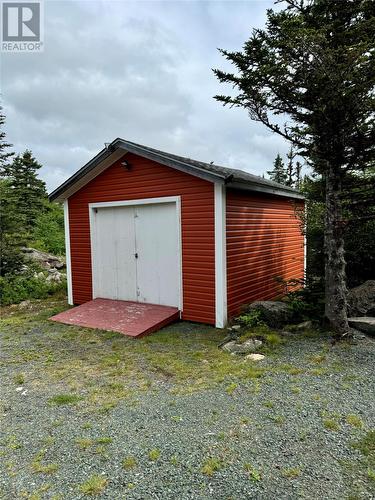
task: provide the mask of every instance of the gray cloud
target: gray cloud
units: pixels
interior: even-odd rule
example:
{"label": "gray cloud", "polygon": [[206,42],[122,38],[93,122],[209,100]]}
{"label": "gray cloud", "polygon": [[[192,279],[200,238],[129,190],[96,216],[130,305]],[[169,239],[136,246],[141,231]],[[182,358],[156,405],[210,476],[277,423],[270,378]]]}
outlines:
{"label": "gray cloud", "polygon": [[46,2],[45,17],[45,52],[35,54],[2,54],[1,89],[7,120],[7,135],[17,152],[29,147],[44,166],[41,174],[51,190],[103,148],[103,143],[119,136],[143,144],[199,159],[244,169],[260,175],[269,169],[277,151],[286,152],[287,146],[281,138],[272,135],[259,124],[251,122],[244,111],[223,108],[213,99],[213,95],[224,92],[211,71],[211,67],[226,67],[226,63],[217,51],[217,47],[239,49],[250,34],[251,28],[264,24],[266,9],[273,4],[266,0],[241,2],[124,2],[100,1],[84,2]]}

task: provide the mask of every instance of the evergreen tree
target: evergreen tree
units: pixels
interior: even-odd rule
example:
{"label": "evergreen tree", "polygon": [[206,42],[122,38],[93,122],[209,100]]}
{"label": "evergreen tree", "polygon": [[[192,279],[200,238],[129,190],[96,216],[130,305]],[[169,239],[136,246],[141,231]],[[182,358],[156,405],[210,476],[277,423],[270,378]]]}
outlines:
{"label": "evergreen tree", "polygon": [[266,172],[269,176],[270,180],[281,184],[286,185],[287,181],[287,175],[284,163],[280,154],[278,153],[274,161],[273,168],[272,170]]}
{"label": "evergreen tree", "polygon": [[5,117],[3,113],[3,109],[1,105],[0,106],[0,175],[3,168],[8,162],[9,157],[13,155],[13,153],[9,151],[11,144],[7,143],[6,140],[6,135],[4,130],[3,130],[5,122]]}
{"label": "evergreen tree", "polygon": [[27,150],[21,155],[16,156],[11,164],[3,166],[1,175],[7,179],[12,189],[13,198],[16,205],[18,213],[22,216],[26,224],[25,231],[30,232],[34,226],[37,218],[44,209],[44,203],[47,197],[45,183],[39,178],[37,173],[41,166],[32,155],[31,151]]}
{"label": "evergreen tree", "polygon": [[[252,119],[261,122],[272,131],[287,139],[323,179],[325,184],[325,315],[338,337],[349,336],[350,332],[347,319],[346,281],[345,276],[343,184],[348,175],[375,165],[375,2],[371,0],[285,0],[285,8],[277,12],[268,9],[266,29],[255,29],[241,52],[221,51],[224,56],[235,65],[237,73],[233,74],[215,69],[215,74],[221,82],[232,85],[239,92],[234,96],[215,96],[222,103],[245,108]],[[282,124],[276,115],[286,116],[286,123]],[[352,188],[351,196],[359,196]]]}
{"label": "evergreen tree", "polygon": [[2,276],[19,271],[24,261],[23,255],[20,248],[26,243],[24,231],[25,224],[25,220],[19,212],[17,208],[9,181],[0,178],[0,276]]}

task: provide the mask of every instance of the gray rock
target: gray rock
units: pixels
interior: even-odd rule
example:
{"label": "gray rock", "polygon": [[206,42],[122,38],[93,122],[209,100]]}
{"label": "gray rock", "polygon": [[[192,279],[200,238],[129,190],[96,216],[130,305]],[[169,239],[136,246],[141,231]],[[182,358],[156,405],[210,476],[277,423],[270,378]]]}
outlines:
{"label": "gray rock", "polygon": [[22,309],[26,309],[30,307],[31,303],[31,301],[29,300],[25,300],[19,303],[19,308]]}
{"label": "gray rock", "polygon": [[250,360],[251,361],[260,361],[264,359],[265,357],[265,356],[259,353],[253,353],[246,355],[246,359]]}
{"label": "gray rock", "polygon": [[349,325],[354,328],[363,332],[371,335],[375,335],[375,317],[368,317],[365,316],[361,317],[356,317],[348,318]]}
{"label": "gray rock", "polygon": [[260,349],[258,348],[262,345],[262,341],[255,339],[249,339],[242,343],[240,343],[235,341],[231,341],[222,346],[223,350],[232,354],[237,354],[242,355],[250,353],[255,350]]}
{"label": "gray rock", "polygon": [[55,269],[51,270],[49,270],[49,274],[46,279],[47,282],[50,282],[61,283],[63,279],[63,274],[58,271]]}
{"label": "gray rock", "polygon": [[24,248],[22,249],[27,259],[36,262],[40,265],[46,269],[52,268],[61,269],[65,266],[65,262],[60,258],[51,254],[44,252],[40,251],[30,247],[31,248]]}
{"label": "gray rock", "polygon": [[306,321],[295,325],[293,325],[289,328],[294,332],[301,332],[307,330],[312,329],[313,325],[312,321]]}
{"label": "gray rock", "polygon": [[369,280],[358,286],[352,289],[348,293],[348,315],[352,317],[372,316],[375,315],[375,280]]}
{"label": "gray rock", "polygon": [[262,317],[269,327],[279,328],[286,324],[290,323],[292,320],[292,316],[293,314],[286,303],[279,301],[258,301],[251,303],[248,307],[248,311],[254,310],[258,310],[262,313]]}

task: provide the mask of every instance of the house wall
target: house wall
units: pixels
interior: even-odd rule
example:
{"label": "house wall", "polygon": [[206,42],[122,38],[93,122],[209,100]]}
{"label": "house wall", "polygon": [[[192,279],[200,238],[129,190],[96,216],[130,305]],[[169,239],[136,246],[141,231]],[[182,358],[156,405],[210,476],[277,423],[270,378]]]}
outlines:
{"label": "house wall", "polygon": [[89,215],[88,203],[127,200],[168,196],[181,196],[183,291],[183,319],[193,321],[215,324],[215,248],[214,225],[214,184],[204,180],[140,157],[136,155],[128,153],[125,160],[131,165],[131,170],[127,171],[120,165],[122,158],[100,174],[68,199],[73,300],[74,304],[81,304],[92,299],[92,278]]}
{"label": "house wall", "polygon": [[231,189],[227,189],[226,213],[227,267],[227,289],[228,315],[233,316],[240,311],[242,305],[256,300],[266,300],[271,299],[283,293],[283,287],[274,280],[276,276],[286,279],[295,278],[302,278],[304,274],[304,239],[300,227],[300,221],[295,212],[296,207],[303,209],[304,205],[303,201],[263,194],[253,194],[248,192]]}

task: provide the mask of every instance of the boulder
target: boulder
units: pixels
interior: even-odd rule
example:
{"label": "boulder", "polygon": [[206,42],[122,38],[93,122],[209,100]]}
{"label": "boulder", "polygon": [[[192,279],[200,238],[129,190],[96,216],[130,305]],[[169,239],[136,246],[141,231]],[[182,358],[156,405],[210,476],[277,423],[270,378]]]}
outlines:
{"label": "boulder", "polygon": [[36,262],[44,268],[48,269],[52,268],[61,269],[65,267],[65,262],[60,258],[51,254],[44,252],[40,251],[30,247],[31,248],[24,248],[22,249],[24,253],[26,258],[35,262]]}
{"label": "boulder", "polygon": [[375,335],[375,317],[368,317],[364,316],[362,317],[354,317],[348,318],[348,322],[351,327],[370,335]]}
{"label": "boulder", "polygon": [[279,328],[291,322],[293,314],[292,312],[286,303],[279,301],[257,301],[250,304],[247,309],[248,311],[255,310],[259,310],[261,313],[262,319],[266,322],[268,326],[275,328]]}
{"label": "boulder", "polygon": [[352,289],[348,293],[348,315],[352,317],[365,316],[375,316],[375,280],[369,280],[358,286]]}
{"label": "boulder", "polygon": [[244,355],[250,353],[255,350],[256,350],[262,345],[262,341],[255,339],[249,339],[242,343],[240,343],[235,341],[231,341],[222,346],[223,350],[232,354]]}

